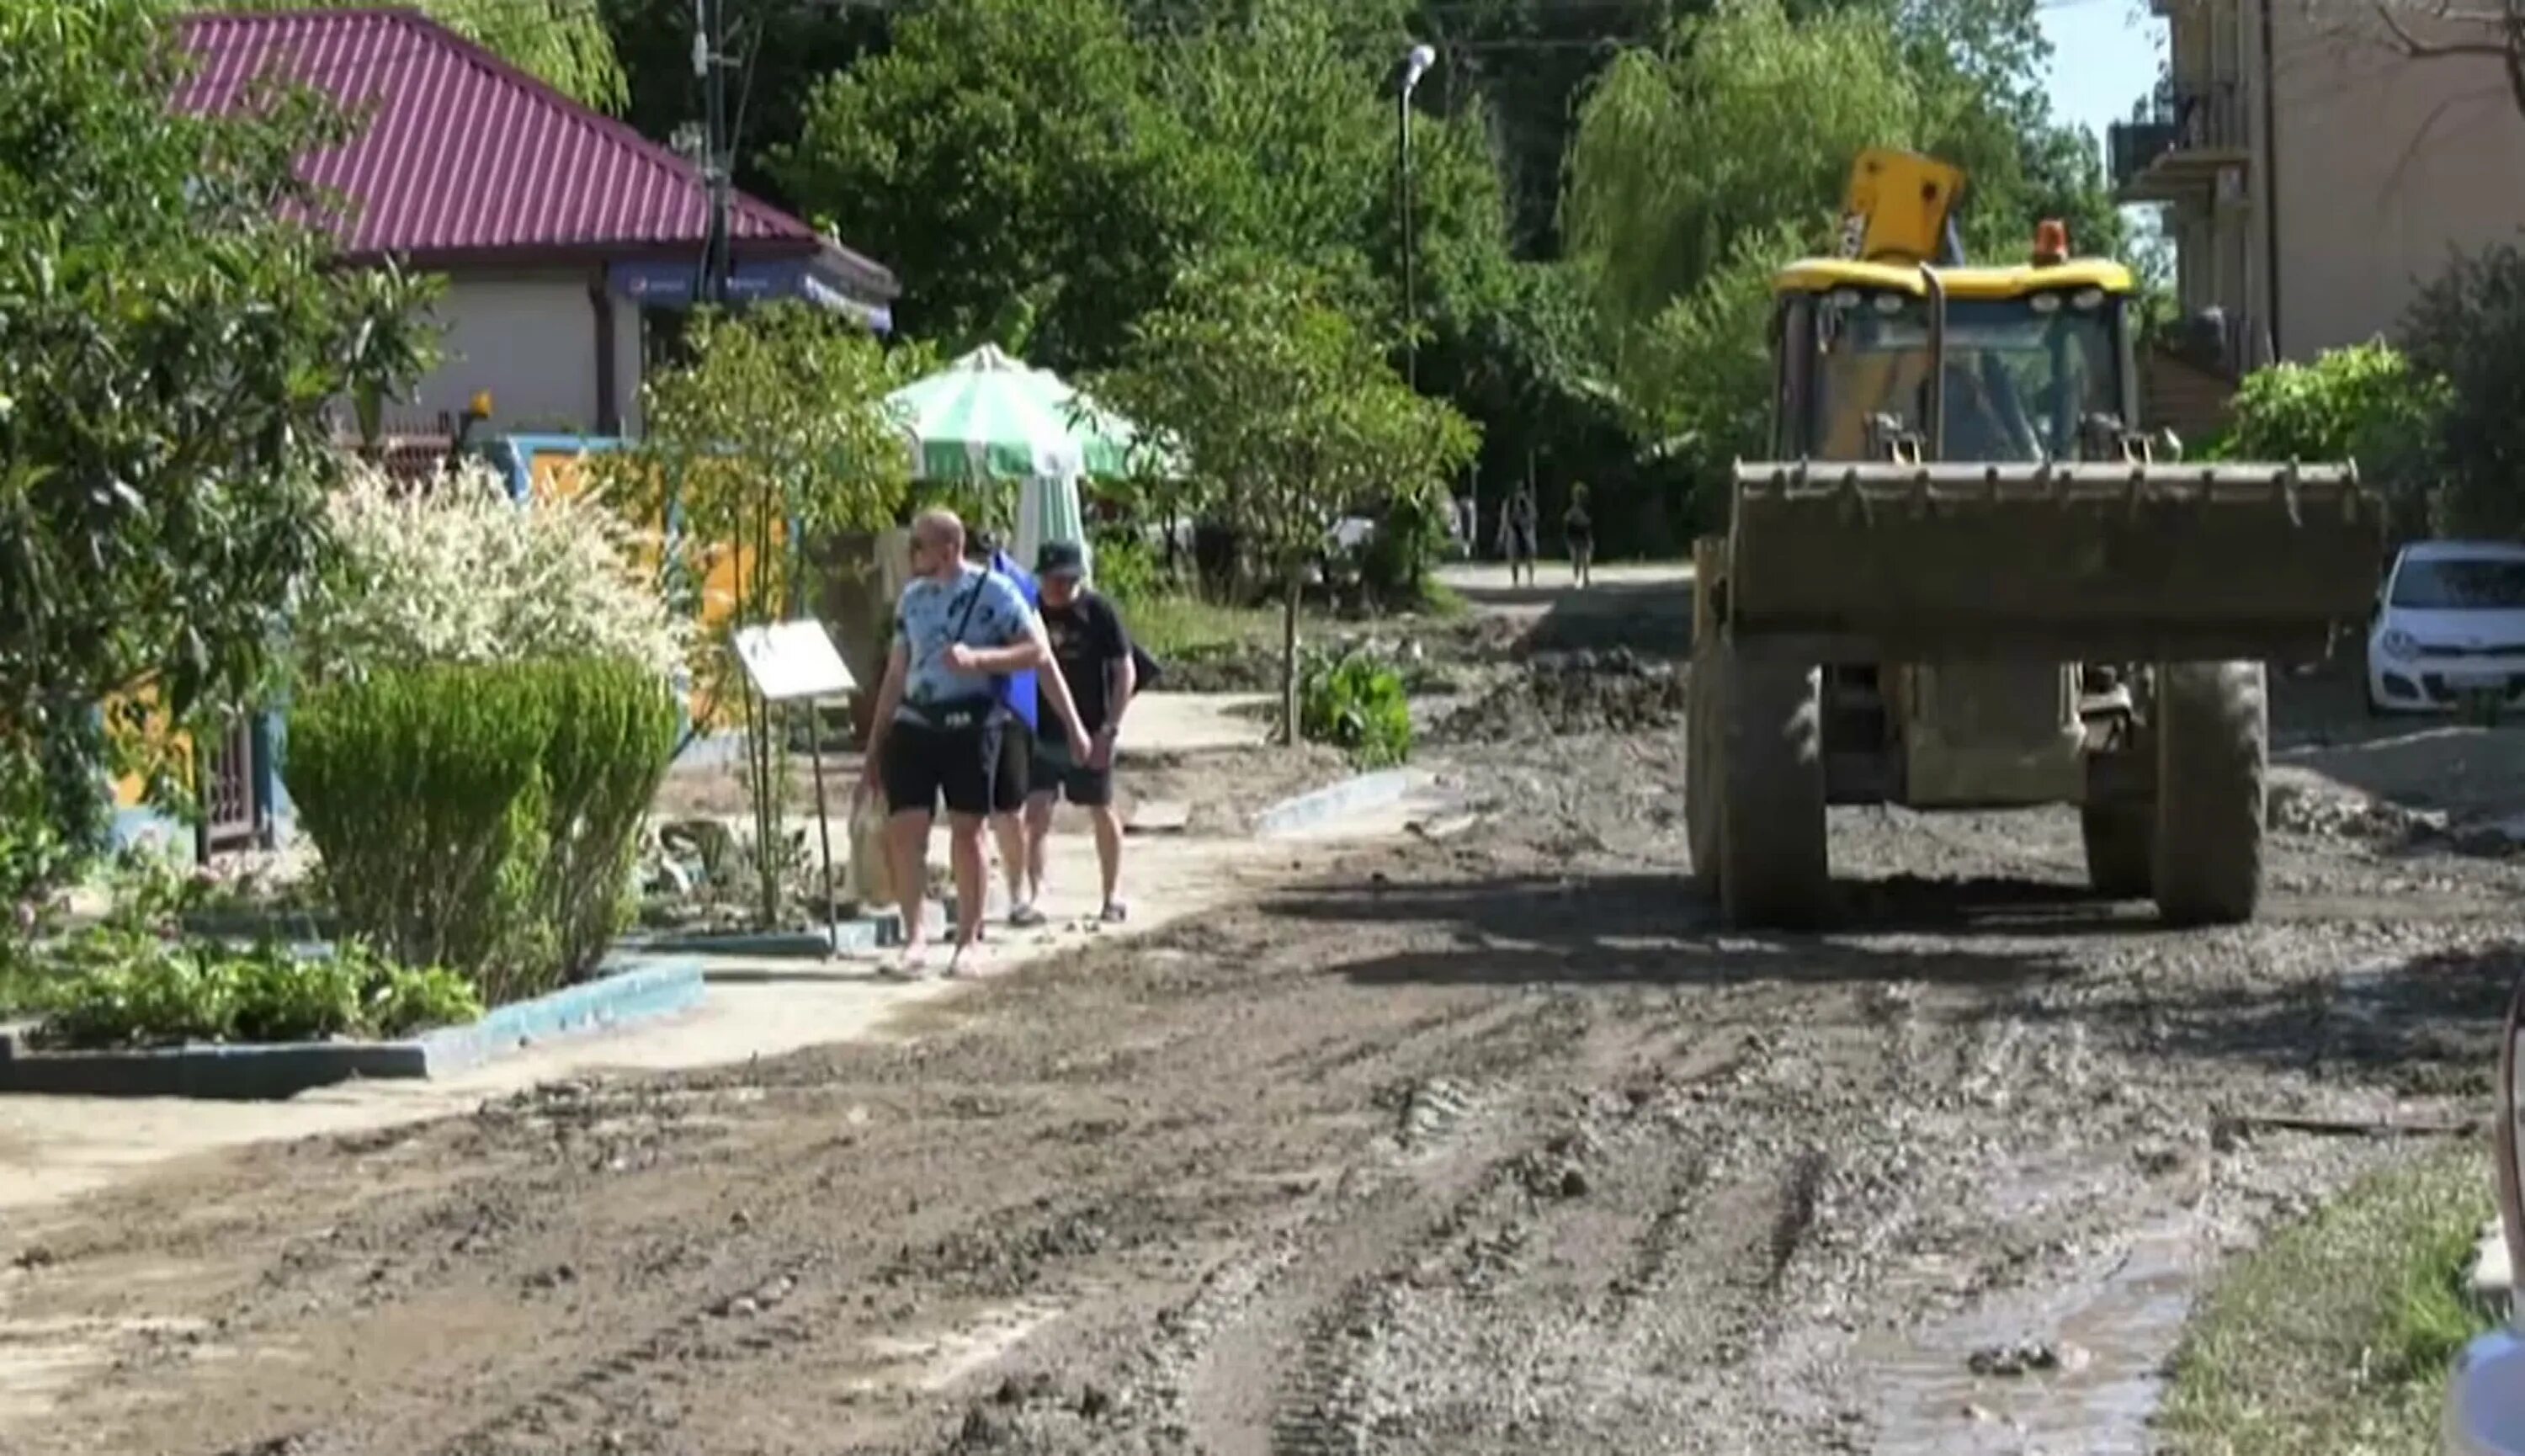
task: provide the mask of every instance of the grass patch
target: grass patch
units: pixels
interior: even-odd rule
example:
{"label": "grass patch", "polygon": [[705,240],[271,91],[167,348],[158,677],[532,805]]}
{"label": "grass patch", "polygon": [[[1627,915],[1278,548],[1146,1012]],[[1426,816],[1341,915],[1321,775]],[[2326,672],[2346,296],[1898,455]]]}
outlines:
{"label": "grass patch", "polygon": [[2468,1140],[2415,1162],[2371,1175],[2309,1217],[2280,1230],[2261,1248],[2233,1264],[2194,1314],[2174,1360],[2173,1381],[2157,1425],[2171,1456],[2427,1456],[2440,1450],[2437,1431],[2450,1362],[2465,1343],[2495,1322],[2470,1296],[2465,1274],[2481,1229],[2494,1212],[2491,1165],[2484,1148]]}
{"label": "grass patch", "polygon": [[1280,623],[1277,607],[1235,607],[1209,602],[1189,593],[1163,593],[1126,598],[1117,605],[1132,635],[1160,661],[1215,654],[1222,649],[1275,645]]}

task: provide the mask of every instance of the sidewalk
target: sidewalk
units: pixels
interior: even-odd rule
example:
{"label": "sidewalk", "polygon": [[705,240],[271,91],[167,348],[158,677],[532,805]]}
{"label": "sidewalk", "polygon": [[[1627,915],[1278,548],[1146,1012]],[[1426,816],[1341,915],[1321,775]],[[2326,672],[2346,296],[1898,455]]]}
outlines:
{"label": "sidewalk", "polygon": [[76,1196],[168,1161],[255,1141],[344,1133],[454,1115],[543,1081],[610,1071],[669,1071],[721,1065],[886,1033],[886,1023],[905,1007],[935,1000],[1052,953],[1097,938],[1142,933],[1210,910],[1293,866],[1292,847],[1250,840],[1133,837],[1125,851],[1125,888],[1133,918],[1121,930],[1095,924],[1097,875],[1092,840],[1082,833],[1054,837],[1045,928],[1025,931],[993,925],[982,946],[965,956],[959,979],[905,983],[879,977],[882,951],[819,961],[800,958],[707,957],[708,999],[693,1015],[535,1048],[444,1079],[349,1083],[313,1090],[284,1102],[230,1103],[185,1099],[20,1096],[0,1098],[0,1212],[15,1214]]}

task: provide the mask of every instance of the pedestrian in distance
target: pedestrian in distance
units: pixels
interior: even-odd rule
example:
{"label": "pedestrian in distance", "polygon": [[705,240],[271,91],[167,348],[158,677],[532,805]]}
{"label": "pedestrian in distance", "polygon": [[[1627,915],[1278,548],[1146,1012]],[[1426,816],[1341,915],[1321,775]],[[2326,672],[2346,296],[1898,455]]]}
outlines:
{"label": "pedestrian in distance", "polygon": [[1594,538],[1592,519],[1587,509],[1588,487],[1580,482],[1572,487],[1570,504],[1564,513],[1564,537],[1575,584],[1582,588],[1590,584]]}
{"label": "pedestrian in distance", "polygon": [[1531,486],[1520,486],[1511,495],[1502,510],[1501,549],[1509,564],[1512,587],[1519,583],[1521,569],[1524,584],[1533,584],[1537,550],[1537,510]]}
{"label": "pedestrian in distance", "polygon": [[1127,912],[1118,890],[1123,828],[1114,803],[1114,757],[1124,714],[1140,686],[1137,654],[1118,612],[1110,600],[1084,586],[1084,554],[1075,542],[1052,541],[1041,547],[1036,565],[1044,627],[1058,670],[1043,675],[1047,689],[1058,679],[1074,703],[1078,725],[1088,740],[1086,753],[1075,753],[1059,737],[1039,732],[1035,738],[1027,815],[1028,906],[1040,900],[1045,873],[1046,847],[1056,805],[1062,798],[1088,811],[1093,826],[1101,879],[1101,919],[1110,925],[1123,922]]}
{"label": "pedestrian in distance", "polygon": [[[892,865],[906,939],[897,974],[914,977],[925,972],[925,858],[929,832],[942,800],[949,820],[957,923],[948,975],[980,933],[986,891],[982,837],[1005,735],[1012,720],[995,678],[1055,662],[1042,622],[1013,580],[965,560],[965,525],[949,510],[930,510],[914,520],[910,549],[911,577],[897,606],[894,633],[866,750],[861,793],[885,795]],[[1042,690],[1082,760],[1091,747],[1059,673],[1040,673]]]}

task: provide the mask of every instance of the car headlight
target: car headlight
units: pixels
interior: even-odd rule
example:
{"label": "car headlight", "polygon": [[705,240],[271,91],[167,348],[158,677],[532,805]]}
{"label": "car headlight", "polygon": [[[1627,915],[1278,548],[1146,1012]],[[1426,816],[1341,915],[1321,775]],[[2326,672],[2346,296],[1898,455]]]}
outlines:
{"label": "car headlight", "polygon": [[2391,629],[2382,634],[2379,645],[2388,656],[2405,659],[2415,657],[2419,651],[2419,645],[2411,635],[2400,629]]}

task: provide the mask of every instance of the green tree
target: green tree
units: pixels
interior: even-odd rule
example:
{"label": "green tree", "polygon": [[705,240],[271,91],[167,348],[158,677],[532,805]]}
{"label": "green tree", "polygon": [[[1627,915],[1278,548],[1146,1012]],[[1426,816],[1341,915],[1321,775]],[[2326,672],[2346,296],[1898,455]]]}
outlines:
{"label": "green tree", "polygon": [[1570,247],[1595,268],[1611,327],[1635,331],[1718,268],[1737,238],[1750,230],[1794,224],[1819,235],[1840,196],[1852,160],[1865,147],[1915,145],[1924,117],[1920,89],[1900,64],[1891,24],[1871,11],[1839,12],[1802,24],[1791,20],[1777,0],[1740,0],[1708,18],[1682,23],[1660,52],[1631,51],[1616,60],[1585,102],[1572,147],[1565,226]]}
{"label": "green tree", "polygon": [[1822,246],[1854,158],[1871,145],[1923,150],[1964,166],[1970,179],[1960,220],[1968,258],[2009,263],[2023,256],[2038,217],[2059,217],[2081,230],[2084,250],[2113,251],[2121,240],[2090,148],[2052,124],[2037,79],[2044,53],[2029,0],[1918,0],[1817,8],[1802,20],[1776,0],[1730,0],[1705,17],[1680,24],[1659,52],[1627,51],[1610,66],[1582,108],[1571,152],[1565,226],[1570,245],[1598,281],[1597,296],[1615,348],[1612,377],[1632,427],[1709,486],[1732,455],[1759,452],[1768,392],[1767,276],[1780,263]]}
{"label": "green tree", "polygon": [[[888,350],[865,330],[791,302],[732,314],[701,313],[690,331],[691,364],[653,376],[643,386],[644,434],[632,449],[599,459],[596,479],[616,505],[652,529],[674,523],[667,538],[667,577],[690,613],[714,606],[737,628],[785,620],[800,601],[806,543],[834,533],[873,530],[892,524],[910,486],[911,455],[884,398],[927,362],[922,349]],[[696,640],[695,678],[705,686],[705,723],[731,697],[742,704],[755,813],[760,913],[767,927],[779,914],[781,886],[775,855],[788,782],[786,739],[743,683],[742,671],[726,636]],[[733,600],[705,604],[700,593],[733,553]]]}
{"label": "green tree", "polygon": [[2519,490],[2520,466],[2525,466],[2525,418],[2515,406],[2525,395],[2525,252],[2508,243],[2452,258],[2446,272],[2420,291],[2404,319],[2403,333],[2412,369],[2423,377],[2444,377],[2448,392],[2439,436],[2444,480],[2459,527],[2503,535],[2525,528],[2525,490]]}
{"label": "green tree", "polygon": [[1381,347],[1317,273],[1250,251],[1210,259],[1186,271],[1166,302],[1135,324],[1131,362],[1100,382],[1096,394],[1175,443],[1189,471],[1215,489],[1226,516],[1262,550],[1279,586],[1283,607],[1281,680],[1285,739],[1299,742],[1298,620],[1306,573],[1343,510],[1370,496],[1422,497],[1441,490],[1478,446],[1474,427],[1448,406],[1413,393],[1386,365]]}
{"label": "green tree", "polygon": [[[773,169],[813,217],[895,268],[905,282],[904,326],[916,334],[958,343],[994,340],[1056,370],[1097,365],[1117,357],[1132,319],[1164,291],[1184,247],[1204,235],[1198,174],[1181,121],[1151,98],[1152,53],[1139,45],[1114,0],[942,0],[896,23],[890,48],[826,80],[812,95],[798,141],[773,152]],[[1025,320],[1030,338],[1009,336]]]}
{"label": "green tree", "polygon": [[[466,36],[576,100],[605,112],[619,111],[627,99],[626,79],[606,24],[588,0],[415,0],[415,7],[457,33]],[[371,0],[167,0],[161,10],[170,13],[206,9],[235,12],[374,8]],[[685,63],[689,73],[689,41]]]}
{"label": "green tree", "polygon": [[[730,21],[733,174],[736,186],[784,208],[803,210],[769,156],[776,141],[801,135],[812,91],[823,77],[847,69],[886,41],[890,12],[878,6],[807,3],[803,0],[726,0]],[[692,65],[693,0],[593,0],[623,71],[626,101],[620,115],[645,136],[670,146],[685,136],[698,140],[706,100]]]}
{"label": "green tree", "polygon": [[[339,270],[328,234],[289,219],[317,201],[294,178],[293,158],[341,130],[309,97],[272,95],[251,115],[216,121],[173,116],[169,99],[182,64],[154,0],[21,0],[0,8],[0,825],[49,825],[77,848],[99,828],[109,737],[95,711],[112,698],[134,710],[144,693],[177,721],[253,696],[270,669],[274,615],[324,559],[323,495],[343,464],[330,447],[327,408],[343,395],[398,389],[425,367],[430,341],[416,320],[428,289],[389,270]],[[63,863],[51,852],[14,856],[26,876]]]}

